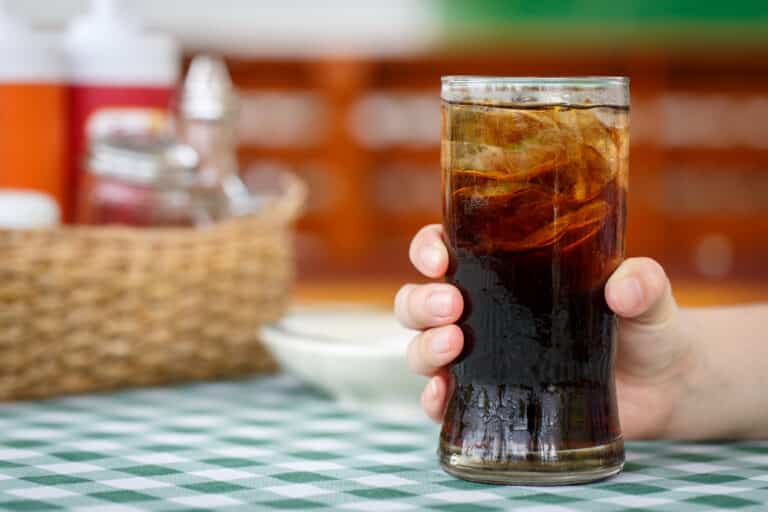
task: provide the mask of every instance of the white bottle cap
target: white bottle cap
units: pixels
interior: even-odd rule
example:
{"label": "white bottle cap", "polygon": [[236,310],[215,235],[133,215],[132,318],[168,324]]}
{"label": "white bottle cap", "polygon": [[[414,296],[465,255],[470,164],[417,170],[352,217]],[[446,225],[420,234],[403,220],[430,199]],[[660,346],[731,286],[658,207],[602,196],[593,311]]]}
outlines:
{"label": "white bottle cap", "polygon": [[56,201],[50,196],[43,193],[26,190],[0,189],[0,229],[40,229],[58,226],[60,220],[60,212]]}
{"label": "white bottle cap", "polygon": [[168,86],[176,85],[180,70],[180,50],[174,39],[167,35],[149,33],[120,9],[121,5],[117,0],[91,0],[89,12],[71,22],[66,34],[66,44],[70,82],[104,85]]}
{"label": "white bottle cap", "polygon": [[194,57],[191,62],[184,82],[181,95],[180,110],[183,117],[189,119],[214,121],[230,118],[236,114],[238,106],[238,94],[233,84],[225,62],[220,58],[209,55],[202,54]]}
{"label": "white bottle cap", "polygon": [[5,0],[0,0],[0,82],[57,82],[62,81],[64,73],[63,55],[60,49],[59,39],[54,34],[33,30],[16,18],[10,15],[5,8]]}

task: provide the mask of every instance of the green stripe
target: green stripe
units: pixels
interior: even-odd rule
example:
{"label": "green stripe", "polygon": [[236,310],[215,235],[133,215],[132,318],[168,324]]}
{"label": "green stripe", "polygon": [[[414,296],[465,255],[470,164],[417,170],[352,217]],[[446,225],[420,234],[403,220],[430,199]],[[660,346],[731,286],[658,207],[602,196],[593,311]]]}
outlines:
{"label": "green stripe", "polygon": [[649,1],[645,0],[504,0],[444,0],[440,4],[447,20],[451,23],[461,24],[478,22],[483,23],[504,20],[511,22],[553,20],[586,21],[617,21],[634,23],[661,22],[680,20],[687,21],[710,21],[718,23],[724,21],[743,20],[748,21],[760,18],[768,21],[768,3],[763,0],[732,0],[728,1],[684,0]]}
{"label": "green stripe", "polygon": [[765,51],[768,40],[768,25],[761,21],[730,23],[690,22],[671,24],[660,23],[636,24],[577,23],[560,21],[522,23],[498,23],[486,26],[468,25],[453,29],[445,28],[441,38],[443,50],[492,50],[500,45],[507,47],[516,44],[536,44],[536,50],[540,49],[569,47],[569,49],[609,47],[613,49],[642,46],[670,49],[695,49],[716,46],[721,49],[753,47],[757,50]]}
{"label": "green stripe", "polygon": [[444,44],[448,47],[475,48],[502,43],[529,42],[546,47],[582,47],[587,48],[609,44],[613,47],[645,45],[678,48],[693,48],[717,46],[734,47],[755,46],[762,50],[768,39],[768,0],[745,0],[719,1],[687,0],[654,1],[632,0],[621,1],[611,0],[540,0],[534,1],[512,0],[445,0],[440,2]]}

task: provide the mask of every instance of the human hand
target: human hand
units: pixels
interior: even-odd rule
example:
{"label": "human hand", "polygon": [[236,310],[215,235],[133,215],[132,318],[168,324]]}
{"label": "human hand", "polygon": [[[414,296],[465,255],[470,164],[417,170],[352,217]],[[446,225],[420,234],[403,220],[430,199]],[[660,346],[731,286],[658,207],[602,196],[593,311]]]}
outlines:
{"label": "human hand", "polygon": [[[695,358],[688,338],[683,331],[669,281],[662,267],[654,260],[647,258],[631,258],[624,261],[606,283],[605,293],[607,304],[619,317],[619,338],[615,371],[621,424],[624,436],[631,439],[663,437],[672,423],[677,404],[685,391],[686,378]],[[407,327],[423,331],[408,345],[408,362],[414,372],[431,377],[422,394],[421,400],[423,409],[435,422],[442,419],[453,385],[448,365],[460,354],[463,346],[463,333],[455,323],[462,314],[463,302],[460,291],[445,282],[419,285],[408,284],[402,287],[395,297],[395,311],[400,322]],[[424,276],[441,279],[447,271],[449,259],[443,240],[441,225],[428,225],[414,237],[409,252],[410,260]]]}

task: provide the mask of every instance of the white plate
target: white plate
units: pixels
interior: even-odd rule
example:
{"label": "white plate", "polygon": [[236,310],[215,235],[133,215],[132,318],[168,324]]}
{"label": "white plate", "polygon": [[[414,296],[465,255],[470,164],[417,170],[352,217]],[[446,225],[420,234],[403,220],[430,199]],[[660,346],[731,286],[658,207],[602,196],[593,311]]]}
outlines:
{"label": "white plate", "polygon": [[378,415],[403,419],[423,416],[420,410],[419,398],[426,379],[415,375],[408,369],[405,358],[406,346],[417,332],[401,327],[391,313],[366,307],[344,305],[297,308],[277,322],[262,328],[262,340],[283,368],[310,384],[332,395],[345,405]]}

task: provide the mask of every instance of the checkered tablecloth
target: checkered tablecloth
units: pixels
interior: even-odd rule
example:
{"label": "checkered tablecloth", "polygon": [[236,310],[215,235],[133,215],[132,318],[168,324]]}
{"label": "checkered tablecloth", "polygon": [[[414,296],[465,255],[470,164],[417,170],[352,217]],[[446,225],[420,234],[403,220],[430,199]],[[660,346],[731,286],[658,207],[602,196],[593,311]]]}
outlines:
{"label": "checkered tablecloth", "polygon": [[721,508],[748,511],[768,511],[768,443],[700,444],[660,443],[629,443],[626,471],[617,479],[586,486],[535,488],[476,485],[451,478],[438,468],[435,453],[437,427],[417,418],[407,422],[380,419],[346,411],[287,376],[67,398],[48,401],[0,405],[0,510],[76,510],[105,512],[206,509],[245,510],[339,510],[366,511],[403,510],[474,511],[510,510],[541,512],[640,510],[694,511]]}

